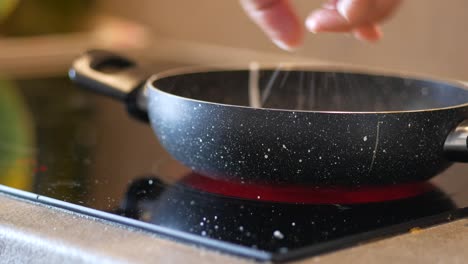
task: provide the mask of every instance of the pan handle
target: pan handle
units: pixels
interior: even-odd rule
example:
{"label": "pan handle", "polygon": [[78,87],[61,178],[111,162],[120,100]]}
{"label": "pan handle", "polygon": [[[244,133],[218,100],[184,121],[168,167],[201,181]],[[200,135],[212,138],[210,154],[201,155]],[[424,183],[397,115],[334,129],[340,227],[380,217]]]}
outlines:
{"label": "pan handle", "polygon": [[121,101],[126,104],[128,112],[134,117],[143,121],[148,121],[147,108],[147,99],[144,90],[144,85],[149,75],[134,62],[117,54],[108,51],[100,50],[91,50],[86,52],[74,61],[72,67],[69,71],[69,76],[72,81],[78,84],[82,87],[98,93]]}
{"label": "pan handle", "polygon": [[465,120],[459,124],[456,128],[449,133],[444,144],[444,151],[446,155],[451,161],[468,162],[468,120]]}

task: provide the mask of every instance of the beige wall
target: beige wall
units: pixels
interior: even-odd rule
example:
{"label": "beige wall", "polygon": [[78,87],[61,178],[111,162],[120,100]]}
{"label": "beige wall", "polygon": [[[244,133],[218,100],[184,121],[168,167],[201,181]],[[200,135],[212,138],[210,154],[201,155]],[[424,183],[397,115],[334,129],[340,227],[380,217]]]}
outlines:
{"label": "beige wall", "polygon": [[[343,62],[347,62],[434,74],[448,77],[468,79],[468,23],[466,14],[468,10],[468,0],[407,0],[396,17],[384,26],[385,38],[380,43],[372,45],[359,42],[348,36],[340,35],[308,35],[304,49],[295,52],[302,56]],[[102,0],[102,8],[109,12],[133,18],[150,25],[156,33],[180,39],[195,40],[232,46],[279,52],[247,18],[243,13],[236,0],[199,0],[195,1],[183,0],[141,0],[133,2],[121,0]],[[320,5],[322,1],[299,0],[294,2],[303,18],[309,10]]]}

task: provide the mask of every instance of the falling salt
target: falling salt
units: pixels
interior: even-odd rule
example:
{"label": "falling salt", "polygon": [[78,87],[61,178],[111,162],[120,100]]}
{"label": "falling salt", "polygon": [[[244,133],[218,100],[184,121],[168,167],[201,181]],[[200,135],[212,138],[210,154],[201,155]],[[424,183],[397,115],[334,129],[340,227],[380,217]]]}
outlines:
{"label": "falling salt", "polygon": [[243,226],[239,226],[239,231],[242,231],[240,232],[244,231],[244,230]]}
{"label": "falling salt", "polygon": [[206,231],[202,231],[201,234],[202,236],[206,236]]}
{"label": "falling salt", "polygon": [[302,161],[302,159],[299,159],[300,164]]}
{"label": "falling salt", "polygon": [[215,221],[217,218],[217,216],[214,216]]}
{"label": "falling salt", "polygon": [[267,151],[270,152],[270,148],[268,148]]}
{"label": "falling salt", "polygon": [[204,226],[204,223],[202,222],[200,222],[200,226]]}
{"label": "falling salt", "polygon": [[268,155],[264,155],[264,158],[267,159],[268,157]]}
{"label": "falling salt", "polygon": [[319,157],[320,161],[322,158],[320,155]]}
{"label": "falling salt", "polygon": [[284,237],[284,235],[278,230],[277,230],[273,232],[273,236],[278,239],[283,239]]}
{"label": "falling salt", "polygon": [[261,197],[259,196],[257,196],[257,199],[261,199]]}
{"label": "falling salt", "polygon": [[214,228],[215,229],[217,230],[219,227],[218,225],[215,225]]}
{"label": "falling salt", "polygon": [[199,142],[202,142],[202,140],[203,139],[199,138]]}
{"label": "falling salt", "polygon": [[312,152],[310,151],[312,150],[308,149],[308,153]]}
{"label": "falling salt", "polygon": [[153,183],[153,180],[149,180],[148,183],[150,185],[154,184]]}
{"label": "falling salt", "polygon": [[363,139],[363,141],[367,141],[368,137],[367,139],[367,136],[364,136]]}
{"label": "falling salt", "polygon": [[285,149],[287,149],[287,148],[283,143],[282,147]]}
{"label": "falling salt", "polygon": [[292,222],[291,225],[294,226],[297,224],[294,222]]}

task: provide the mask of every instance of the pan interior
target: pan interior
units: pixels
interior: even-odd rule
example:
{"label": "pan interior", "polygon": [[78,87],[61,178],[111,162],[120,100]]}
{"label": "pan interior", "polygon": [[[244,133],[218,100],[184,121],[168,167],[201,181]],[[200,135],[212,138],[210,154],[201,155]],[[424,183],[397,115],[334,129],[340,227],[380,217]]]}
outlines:
{"label": "pan interior", "polygon": [[291,70],[259,70],[255,76],[248,70],[238,70],[234,71],[219,71],[192,73],[169,76],[157,80],[152,84],[162,91],[184,97],[209,102],[233,105],[295,110],[324,111],[369,112],[378,111],[408,111],[448,107],[468,103],[468,90],[444,83],[406,78],[341,72],[330,72]]}

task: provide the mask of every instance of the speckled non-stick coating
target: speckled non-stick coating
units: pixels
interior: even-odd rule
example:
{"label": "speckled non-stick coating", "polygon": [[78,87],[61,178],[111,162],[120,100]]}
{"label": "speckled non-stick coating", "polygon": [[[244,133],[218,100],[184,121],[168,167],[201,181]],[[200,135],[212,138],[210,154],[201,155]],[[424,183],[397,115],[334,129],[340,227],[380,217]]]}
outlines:
{"label": "speckled non-stick coating", "polygon": [[[389,112],[336,112],[314,111],[285,109],[285,110],[228,105],[188,99],[171,93],[170,82],[162,81],[147,88],[148,98],[148,107],[151,124],[163,146],[177,159],[195,171],[214,177],[230,178],[240,181],[255,181],[277,183],[325,185],[381,185],[425,180],[432,177],[452,164],[443,156],[443,144],[448,133],[458,124],[468,116],[468,108],[464,106],[427,111],[409,111],[397,112],[391,107]],[[468,100],[467,91],[437,83],[425,82],[412,85],[412,89],[419,89],[424,92],[427,86],[434,91],[446,89],[451,95],[434,105]],[[203,73],[207,79],[215,79],[226,87],[219,87],[220,92],[236,89],[225,86],[240,84],[228,81],[233,73],[229,72],[219,73]],[[191,84],[187,81],[177,90],[186,89],[194,93],[204,93],[204,85],[214,85],[198,81]],[[378,82],[387,81],[386,89],[392,89],[391,85],[401,85],[408,80],[391,79],[383,77],[373,77]],[[377,86],[364,89],[371,91],[382,88]],[[246,93],[245,87],[239,87],[239,93]],[[435,91],[428,95],[437,100]],[[415,95],[410,95],[410,99],[415,100]],[[238,74],[248,75],[247,71]],[[391,103],[396,105],[394,97]]]}

